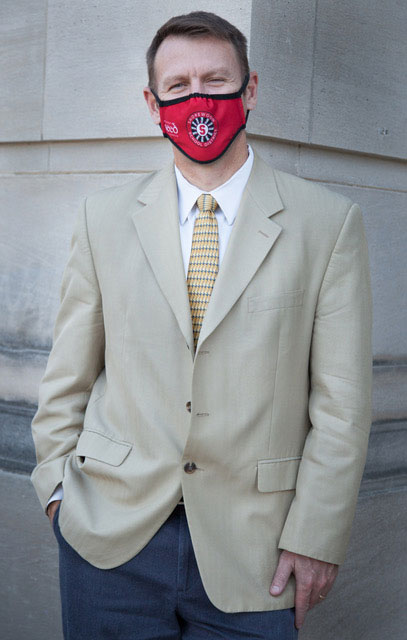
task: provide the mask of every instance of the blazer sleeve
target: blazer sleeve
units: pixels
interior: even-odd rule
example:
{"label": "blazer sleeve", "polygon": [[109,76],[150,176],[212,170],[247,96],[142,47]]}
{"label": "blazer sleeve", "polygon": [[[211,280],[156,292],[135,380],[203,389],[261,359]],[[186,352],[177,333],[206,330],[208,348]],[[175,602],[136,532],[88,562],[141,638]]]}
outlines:
{"label": "blazer sleeve", "polygon": [[82,429],[85,411],[94,382],[104,366],[105,338],[101,296],[92,257],[88,234],[85,203],[84,210],[78,217],[72,240],[70,256],[63,276],[60,308],[57,316],[53,339],[53,345],[45,373],[40,386],[39,407],[32,424],[32,430],[37,458],[37,464],[31,478],[44,510],[54,489],[63,479],[65,461],[76,446],[79,435]]}
{"label": "blazer sleeve", "polygon": [[371,300],[368,255],[361,213],[358,205],[352,205],[347,214],[329,261],[319,293],[314,323],[310,361],[309,415],[311,427],[306,440],[297,480],[295,497],[288,513],[279,543],[280,548],[336,564],[343,562],[348,541],[366,456],[371,419]]}

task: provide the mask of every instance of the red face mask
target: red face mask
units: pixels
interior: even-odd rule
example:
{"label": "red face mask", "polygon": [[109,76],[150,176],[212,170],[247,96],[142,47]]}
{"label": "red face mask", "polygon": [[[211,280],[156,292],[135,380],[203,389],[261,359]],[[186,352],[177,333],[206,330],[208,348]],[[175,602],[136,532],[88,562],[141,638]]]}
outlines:
{"label": "red face mask", "polygon": [[160,124],[164,137],[168,138],[183,154],[193,161],[204,164],[213,162],[223,155],[239,133],[246,125],[248,114],[245,116],[243,105],[241,97],[248,84],[249,75],[247,75],[239,91],[229,94],[209,94],[193,93],[181,98],[162,101],[154,91],[152,92],[160,109]]}

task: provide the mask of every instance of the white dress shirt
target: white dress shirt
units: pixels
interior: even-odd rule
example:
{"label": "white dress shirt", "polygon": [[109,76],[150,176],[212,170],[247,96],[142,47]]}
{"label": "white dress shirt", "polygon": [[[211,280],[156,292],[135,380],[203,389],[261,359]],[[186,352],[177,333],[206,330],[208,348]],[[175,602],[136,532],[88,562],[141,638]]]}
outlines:
{"label": "white dress shirt", "polygon": [[[248,158],[239,170],[226,182],[210,192],[218,204],[215,214],[217,219],[219,236],[219,267],[222,262],[244,190],[252,168],[254,158],[252,148],[248,146]],[[178,200],[181,244],[185,275],[187,276],[195,220],[198,213],[198,208],[196,204],[197,198],[203,193],[208,193],[188,182],[176,166],[175,169],[178,192]]]}
{"label": "white dress shirt", "polygon": [[[239,170],[232,175],[226,182],[210,192],[217,202],[218,206],[215,212],[218,224],[219,240],[219,268],[223,259],[244,190],[248,180],[253,164],[254,156],[251,148],[248,144],[248,158]],[[187,277],[192,241],[193,231],[198,209],[196,202],[201,193],[208,193],[189,183],[175,165],[175,172],[177,184],[180,231],[180,236],[185,275]],[[63,500],[63,486],[59,484],[48,502],[47,507],[52,501]]]}

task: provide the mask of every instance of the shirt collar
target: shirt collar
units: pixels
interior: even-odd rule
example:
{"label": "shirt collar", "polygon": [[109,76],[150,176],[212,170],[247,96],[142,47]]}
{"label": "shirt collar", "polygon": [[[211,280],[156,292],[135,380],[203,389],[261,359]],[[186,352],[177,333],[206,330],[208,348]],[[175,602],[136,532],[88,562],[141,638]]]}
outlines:
{"label": "shirt collar", "polygon": [[[233,224],[239,207],[242,195],[250,174],[253,164],[254,156],[250,145],[248,145],[248,157],[244,164],[224,183],[209,193],[215,198],[229,225]],[[177,184],[179,213],[180,225],[184,224],[189,215],[194,208],[197,199],[202,192],[202,190],[188,182],[177,167],[175,165],[175,172]]]}

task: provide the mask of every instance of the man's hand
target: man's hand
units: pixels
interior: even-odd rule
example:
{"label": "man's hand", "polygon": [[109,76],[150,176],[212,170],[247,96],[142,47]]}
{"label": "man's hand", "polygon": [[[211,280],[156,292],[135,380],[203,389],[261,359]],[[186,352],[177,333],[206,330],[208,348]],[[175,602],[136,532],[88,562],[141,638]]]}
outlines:
{"label": "man's hand", "polygon": [[281,554],[277,568],[274,575],[270,589],[271,596],[278,596],[284,591],[291,573],[294,574],[296,583],[295,592],[295,625],[299,630],[304,622],[307,611],[311,609],[316,604],[323,601],[332,587],[338,573],[338,565],[332,564],[288,551],[283,550]]}
{"label": "man's hand", "polygon": [[52,526],[56,510],[61,502],[61,500],[55,500],[49,504],[46,512]]}

